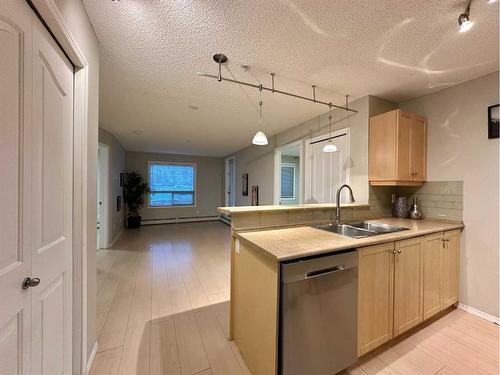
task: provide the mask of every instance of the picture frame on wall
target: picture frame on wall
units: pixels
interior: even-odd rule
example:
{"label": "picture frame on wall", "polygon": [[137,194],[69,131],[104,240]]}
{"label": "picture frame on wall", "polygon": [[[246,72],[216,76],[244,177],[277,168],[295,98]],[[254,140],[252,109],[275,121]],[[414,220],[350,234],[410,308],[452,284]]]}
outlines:
{"label": "picture frame on wall", "polygon": [[242,177],[242,195],[244,196],[248,196],[248,174],[243,174]]}
{"label": "picture frame on wall", "polygon": [[489,139],[500,138],[499,125],[500,127],[500,104],[496,104],[498,105],[493,105],[488,107],[488,137]]}
{"label": "picture frame on wall", "polygon": [[257,206],[259,205],[258,190],[258,186],[252,186],[252,206]]}

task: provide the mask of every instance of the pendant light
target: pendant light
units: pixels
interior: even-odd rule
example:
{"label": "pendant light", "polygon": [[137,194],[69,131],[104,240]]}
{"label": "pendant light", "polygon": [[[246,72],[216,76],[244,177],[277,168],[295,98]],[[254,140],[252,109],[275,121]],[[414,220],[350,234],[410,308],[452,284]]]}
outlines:
{"label": "pendant light", "polygon": [[329,109],[329,114],[328,118],[329,122],[329,137],[328,141],[323,148],[323,152],[328,153],[336,152],[338,151],[336,146],[332,143],[331,127],[332,113],[332,106],[330,102]]}
{"label": "pendant light", "polygon": [[255,145],[260,145],[258,146],[266,145],[268,144],[268,140],[266,135],[265,134],[262,130],[263,129],[262,110],[262,99],[261,94],[262,88],[260,88],[259,101],[259,130],[254,136],[252,142]]}
{"label": "pendant light", "polygon": [[471,0],[469,0],[467,3],[465,10],[458,18],[459,30],[461,33],[466,32],[472,28],[473,24],[473,23],[470,19],[470,10]]}

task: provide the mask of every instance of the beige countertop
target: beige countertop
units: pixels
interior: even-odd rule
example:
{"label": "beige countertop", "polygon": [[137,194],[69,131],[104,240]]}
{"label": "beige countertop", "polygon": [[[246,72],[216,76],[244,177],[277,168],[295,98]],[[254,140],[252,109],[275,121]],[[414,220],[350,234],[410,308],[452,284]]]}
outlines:
{"label": "beige countertop", "polygon": [[[288,205],[274,205],[252,206],[219,207],[217,211],[225,215],[238,214],[248,214],[265,212],[288,211],[304,210],[319,209],[331,209],[336,208],[336,203],[327,203],[325,204],[310,204]],[[340,208],[355,208],[370,207],[369,203],[343,203]]]}
{"label": "beige countertop", "polygon": [[381,243],[396,241],[408,238],[465,227],[461,222],[456,222],[432,220],[422,220],[418,221],[407,219],[384,218],[370,221],[410,228],[408,230],[358,239],[348,237],[307,226],[279,229],[234,233],[241,239],[247,241],[258,249],[266,253],[277,261],[283,261],[346,249],[355,248]]}

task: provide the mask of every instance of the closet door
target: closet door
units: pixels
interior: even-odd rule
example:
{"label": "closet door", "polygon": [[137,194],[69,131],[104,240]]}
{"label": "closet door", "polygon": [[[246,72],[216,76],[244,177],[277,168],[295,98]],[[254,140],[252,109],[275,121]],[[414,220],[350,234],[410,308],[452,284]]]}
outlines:
{"label": "closet door", "polygon": [[32,121],[33,125],[32,190],[33,199],[32,206],[33,227],[32,236],[32,274],[41,280],[40,285],[32,289],[32,373],[37,374],[70,374],[72,370],[72,243],[73,157],[73,68],[39,20],[33,15],[33,101]]}
{"label": "closet door", "polygon": [[[323,136],[306,141],[305,156],[305,203],[334,203],[336,198],[336,190],[343,184],[348,183],[349,175],[349,132],[347,130],[334,132],[340,136],[331,140],[337,148],[337,152],[327,153],[323,152],[323,148],[328,139],[328,134]],[[348,202],[347,192],[344,190],[341,202]]]}
{"label": "closet door", "polygon": [[30,374],[30,330],[31,290],[22,288],[23,279],[31,275],[31,254],[30,249],[31,213],[30,140],[31,40],[31,11],[25,1],[11,0],[1,0],[0,5],[0,142],[0,190],[3,194],[0,203],[0,374]]}

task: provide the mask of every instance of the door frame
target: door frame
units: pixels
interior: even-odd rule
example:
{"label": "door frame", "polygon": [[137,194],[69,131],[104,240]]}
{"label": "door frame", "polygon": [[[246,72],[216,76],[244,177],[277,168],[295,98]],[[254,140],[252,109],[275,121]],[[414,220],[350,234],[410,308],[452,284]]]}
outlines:
{"label": "door frame", "polygon": [[[99,142],[98,145],[98,174],[97,178],[98,182],[98,195],[103,204],[103,217],[100,218],[100,228],[104,229],[97,233],[101,233],[98,238],[97,249],[106,248],[109,246],[110,235],[109,218],[109,195],[110,181],[109,181],[110,159],[110,147],[106,144]],[[104,167],[105,172],[102,174],[100,169]],[[103,174],[105,177],[104,182],[101,177]],[[103,234],[103,238],[99,237]]]}
{"label": "door frame", "polygon": [[27,4],[32,8],[74,66],[74,92],[73,167],[73,373],[76,375],[88,373],[93,359],[97,351],[97,341],[89,357],[87,349],[87,234],[90,230],[87,226],[87,210],[88,202],[87,195],[88,165],[88,120],[87,111],[88,107],[89,69],[88,61],[85,56],[58,8],[53,0],[26,0]]}
{"label": "door frame", "polygon": [[299,155],[300,153],[299,162],[299,188],[299,204],[302,204],[304,201],[304,181],[305,183],[304,174],[305,167],[304,158],[304,143],[303,139],[298,141],[292,142],[275,148],[274,153],[274,185],[273,200],[273,204],[279,205],[281,200],[281,157],[282,152],[290,147],[299,146]]}
{"label": "door frame", "polygon": [[228,181],[229,161],[233,159],[233,164],[234,172],[232,178],[232,182],[231,180],[234,190],[233,194],[234,196],[234,202],[236,205],[236,199],[235,195],[236,189],[236,163],[235,156],[232,156],[225,159],[225,186],[224,197],[225,206],[228,207],[230,206],[230,202],[228,198],[229,180]]}

